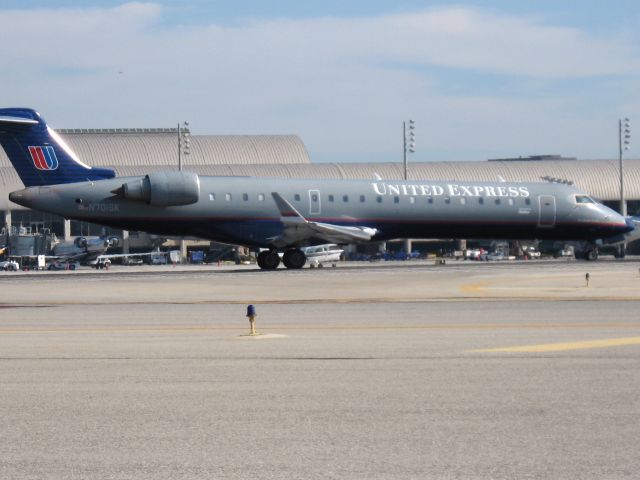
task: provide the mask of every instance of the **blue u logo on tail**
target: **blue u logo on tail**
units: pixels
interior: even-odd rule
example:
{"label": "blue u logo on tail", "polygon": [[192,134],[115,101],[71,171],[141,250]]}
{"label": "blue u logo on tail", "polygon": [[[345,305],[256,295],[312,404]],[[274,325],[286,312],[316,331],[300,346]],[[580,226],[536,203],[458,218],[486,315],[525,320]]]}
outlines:
{"label": "blue u logo on tail", "polygon": [[23,183],[27,187],[100,180],[114,178],[116,173],[112,170],[101,168],[93,168],[83,163],[60,136],[48,126],[42,117],[34,110],[26,108],[6,108],[0,110],[0,143]]}

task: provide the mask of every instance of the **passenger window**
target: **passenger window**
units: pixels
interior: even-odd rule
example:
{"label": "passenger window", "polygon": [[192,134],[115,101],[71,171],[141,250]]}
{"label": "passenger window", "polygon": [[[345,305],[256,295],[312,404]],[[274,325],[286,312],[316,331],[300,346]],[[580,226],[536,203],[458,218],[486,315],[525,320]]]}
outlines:
{"label": "passenger window", "polygon": [[313,202],[317,202],[318,201],[318,197],[317,194],[312,194],[311,198]]}
{"label": "passenger window", "polygon": [[429,196],[431,197],[428,197],[427,201],[429,204],[433,204],[433,197]]}
{"label": "passenger window", "polygon": [[445,197],[444,202],[445,200],[445,204],[450,204],[451,202],[451,201],[450,197],[446,196],[448,197]]}
{"label": "passenger window", "polygon": [[377,203],[382,203],[383,200],[381,196],[377,196],[376,199]]}
{"label": "passenger window", "polygon": [[264,201],[265,197],[265,195],[261,193],[259,193],[258,196],[258,201]]}
{"label": "passenger window", "polygon": [[211,201],[215,201],[215,195],[214,193],[210,193],[209,196],[209,200]]}
{"label": "passenger window", "polygon": [[495,198],[495,204],[498,205],[502,202],[501,201],[498,197],[496,200]]}
{"label": "passenger window", "polygon": [[398,204],[399,202],[399,196],[394,196],[394,203]]}
{"label": "passenger window", "polygon": [[483,197],[479,197],[478,199],[478,203],[481,205],[485,204],[484,203],[484,199]]}
{"label": "passenger window", "polygon": [[415,202],[415,197],[411,196],[409,198],[409,202],[410,204],[414,204]]}
{"label": "passenger window", "polygon": [[243,199],[244,201],[248,201],[249,197],[247,193],[244,193],[243,195]]}
{"label": "passenger window", "polygon": [[365,197],[364,195],[360,195],[360,202],[363,203],[365,202]]}
{"label": "passenger window", "polygon": [[343,198],[343,202],[348,202],[349,200],[349,199],[348,195],[343,195],[342,200]]}
{"label": "passenger window", "polygon": [[531,202],[530,198],[525,198],[525,203],[526,205],[530,205],[531,203]]}
{"label": "passenger window", "polygon": [[330,202],[334,202],[334,195],[330,194],[329,196],[328,194],[328,201]]}
{"label": "passenger window", "polygon": [[514,200],[513,198],[509,198],[508,200],[508,204],[511,206],[515,205],[514,204]]}
{"label": "passenger window", "polygon": [[294,196],[294,200],[296,201],[300,201],[300,197],[301,198],[299,194],[295,194]]}
{"label": "passenger window", "polygon": [[460,202],[461,205],[465,205],[466,203],[466,197],[461,197],[459,198]]}
{"label": "passenger window", "polygon": [[230,193],[226,193],[225,196],[225,200],[227,201],[231,201],[232,199],[232,194]]}

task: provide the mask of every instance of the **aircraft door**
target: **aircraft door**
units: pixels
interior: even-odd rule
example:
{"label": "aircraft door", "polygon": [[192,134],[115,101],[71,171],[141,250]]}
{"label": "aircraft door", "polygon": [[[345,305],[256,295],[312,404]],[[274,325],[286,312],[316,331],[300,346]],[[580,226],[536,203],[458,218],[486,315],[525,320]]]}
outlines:
{"label": "aircraft door", "polygon": [[549,195],[538,195],[539,207],[539,218],[538,227],[551,228],[555,226],[556,218],[556,201],[555,196]]}
{"label": "aircraft door", "polygon": [[320,191],[318,190],[309,190],[309,215],[319,215],[321,212],[321,208]]}

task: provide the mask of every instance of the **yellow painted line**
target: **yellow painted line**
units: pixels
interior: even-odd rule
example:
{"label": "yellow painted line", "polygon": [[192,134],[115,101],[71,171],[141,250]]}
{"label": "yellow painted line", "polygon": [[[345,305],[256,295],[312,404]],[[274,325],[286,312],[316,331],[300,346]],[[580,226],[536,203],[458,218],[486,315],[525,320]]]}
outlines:
{"label": "yellow painted line", "polygon": [[606,348],[619,346],[640,345],[640,337],[632,337],[628,338],[609,339],[574,342],[556,343],[533,345],[529,345],[498,348],[470,350],[473,352],[478,352],[489,353],[496,352],[519,353],[534,353],[553,352],[573,350]]}
{"label": "yellow painted line", "polygon": [[481,282],[483,283],[468,284],[464,284],[460,286],[460,291],[467,293],[477,293],[481,291],[486,287],[487,287],[487,282]]}

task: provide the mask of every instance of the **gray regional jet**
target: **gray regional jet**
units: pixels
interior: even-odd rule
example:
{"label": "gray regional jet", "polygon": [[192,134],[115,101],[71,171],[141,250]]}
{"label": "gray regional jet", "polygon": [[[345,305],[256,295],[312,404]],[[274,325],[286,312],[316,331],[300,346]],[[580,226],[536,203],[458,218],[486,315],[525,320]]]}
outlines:
{"label": "gray regional jet", "polygon": [[579,253],[587,259],[597,259],[598,244],[620,242],[634,224],[573,186],[556,183],[508,183],[413,180],[350,180],[280,179],[202,176],[186,171],[153,172],[144,176],[116,178],[113,170],[93,168],[83,163],[36,111],[24,108],[0,109],[0,142],[26,188],[9,194],[10,200],[24,206],[78,220],[129,230],[139,230],[166,236],[192,236],[226,243],[265,248],[257,257],[260,269],[276,269],[281,261],[277,251],[283,251],[282,261],[287,268],[301,268],[307,260],[301,246],[323,243],[353,243],[403,238],[453,238],[548,239],[581,241],[586,247]]}

